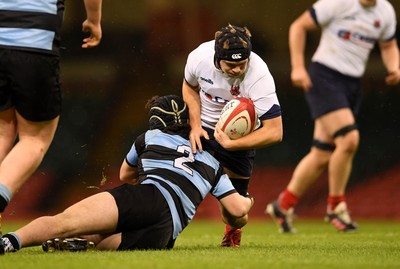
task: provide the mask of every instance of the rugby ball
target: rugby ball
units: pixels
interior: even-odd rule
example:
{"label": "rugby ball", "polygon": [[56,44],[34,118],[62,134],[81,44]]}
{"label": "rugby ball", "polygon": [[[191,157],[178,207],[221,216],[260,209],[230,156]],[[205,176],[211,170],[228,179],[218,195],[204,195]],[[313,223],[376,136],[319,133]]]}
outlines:
{"label": "rugby ball", "polygon": [[226,134],[233,140],[244,136],[250,133],[254,130],[257,120],[256,112],[253,101],[250,99],[242,97],[238,97],[228,102],[224,107],[221,113],[217,126]]}

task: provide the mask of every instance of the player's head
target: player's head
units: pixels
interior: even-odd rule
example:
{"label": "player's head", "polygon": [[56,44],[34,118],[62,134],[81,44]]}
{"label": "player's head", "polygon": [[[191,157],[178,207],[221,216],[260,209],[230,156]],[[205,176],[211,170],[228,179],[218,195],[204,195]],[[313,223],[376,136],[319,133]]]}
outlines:
{"label": "player's head", "polygon": [[146,108],[149,109],[149,130],[158,129],[162,130],[168,127],[176,125],[180,126],[189,124],[189,114],[187,106],[181,97],[174,95],[168,95],[164,96],[155,96],[148,101]]}
{"label": "player's head", "polygon": [[240,62],[245,60],[249,58],[252,49],[251,40],[251,34],[249,30],[245,27],[240,27],[229,24],[227,26],[222,28],[215,33],[215,53],[214,57],[216,66],[220,69],[219,62],[222,60],[233,62]]}
{"label": "player's head", "polygon": [[363,6],[369,8],[367,7],[372,7],[376,5],[376,0],[359,0],[359,1],[361,4]]}

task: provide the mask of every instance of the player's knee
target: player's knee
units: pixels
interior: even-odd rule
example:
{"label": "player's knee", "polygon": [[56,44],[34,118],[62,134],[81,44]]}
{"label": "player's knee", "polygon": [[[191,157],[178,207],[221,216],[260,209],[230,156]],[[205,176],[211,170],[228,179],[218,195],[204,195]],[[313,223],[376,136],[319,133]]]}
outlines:
{"label": "player's knee", "polygon": [[329,154],[335,150],[335,145],[327,142],[322,141],[318,139],[313,139],[312,143],[312,147],[313,147],[319,150],[320,151],[324,152]]}
{"label": "player's knee", "polygon": [[312,159],[313,159],[313,163],[322,169],[327,167],[332,154],[335,149],[336,148],[334,144],[323,142],[317,139],[314,139],[313,142],[310,154]]}
{"label": "player's knee", "polygon": [[349,125],[342,128],[337,131],[333,136],[334,137],[336,146],[342,150],[351,153],[353,153],[357,151],[359,144],[359,132],[356,124],[352,124],[354,125]]}
{"label": "player's knee", "polygon": [[225,220],[229,226],[236,229],[241,228],[247,224],[248,220],[248,215],[246,214],[245,216],[239,217],[234,216],[230,215],[225,215]]}

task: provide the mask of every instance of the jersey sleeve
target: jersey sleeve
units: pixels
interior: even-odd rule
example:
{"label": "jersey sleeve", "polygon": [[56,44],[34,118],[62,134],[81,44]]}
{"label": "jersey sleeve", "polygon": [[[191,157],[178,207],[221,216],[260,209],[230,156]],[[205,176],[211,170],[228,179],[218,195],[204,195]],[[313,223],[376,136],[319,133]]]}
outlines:
{"label": "jersey sleeve", "polygon": [[254,90],[251,95],[251,99],[253,100],[259,119],[263,120],[275,118],[281,116],[281,110],[280,105],[276,91],[275,85],[272,76],[265,76],[264,78],[256,82],[254,89],[260,88],[260,90]]}
{"label": "jersey sleeve", "polygon": [[198,72],[199,67],[204,60],[208,60],[210,55],[214,53],[214,40],[212,40],[201,44],[189,54],[187,60],[184,71],[184,77],[187,82],[192,86],[197,86],[199,85],[198,81],[199,77]]}
{"label": "jersey sleeve", "polygon": [[392,5],[388,3],[387,2],[388,6],[387,11],[385,16],[385,20],[386,22],[383,29],[380,40],[390,40],[396,38],[396,31],[397,21],[395,12]]}
{"label": "jersey sleeve", "polygon": [[133,166],[131,167],[137,166],[138,161],[138,157],[145,147],[145,133],[138,136],[132,146],[125,159],[128,165]]}
{"label": "jersey sleeve", "polygon": [[223,171],[223,169],[221,165],[219,165],[219,169],[216,173],[216,183],[212,189],[210,191],[211,194],[219,200],[225,197],[230,194],[235,193],[237,192],[235,188],[233,186],[228,176]]}
{"label": "jersey sleeve", "polygon": [[339,14],[343,11],[340,9],[346,6],[346,5],[345,1],[348,1],[346,0],[318,0],[310,9],[311,16],[312,16],[317,25],[321,26],[329,24],[329,22]]}
{"label": "jersey sleeve", "polygon": [[196,74],[196,68],[198,64],[198,62],[196,50],[193,50],[188,56],[184,71],[184,78],[188,84],[189,83],[192,86],[198,86],[198,82]]}

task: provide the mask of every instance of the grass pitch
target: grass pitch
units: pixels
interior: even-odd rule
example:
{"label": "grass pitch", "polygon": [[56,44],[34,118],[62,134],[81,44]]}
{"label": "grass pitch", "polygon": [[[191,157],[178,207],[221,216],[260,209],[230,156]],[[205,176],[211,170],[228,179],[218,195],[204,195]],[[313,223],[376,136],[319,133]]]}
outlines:
{"label": "grass pitch", "polygon": [[[166,251],[143,251],[105,252],[95,251],[76,253],[63,252],[53,253],[44,253],[40,247],[27,248],[15,253],[8,253],[0,258],[0,268],[25,269],[37,268],[41,269],[52,268],[62,269],[85,268],[107,269],[140,268],[174,269],[221,268],[235,269],[240,268],[316,268],[320,269],[339,268],[400,268],[400,221],[358,221],[360,228],[357,233],[345,234],[337,233],[330,225],[318,220],[300,220],[296,222],[297,234],[286,235],[278,233],[276,225],[271,221],[250,220],[249,224],[243,230],[241,248],[219,248],[224,226],[221,222],[212,221],[194,220],[192,224],[188,226],[177,240],[174,249]],[[12,230],[22,225],[5,223],[3,229],[4,233]]]}

